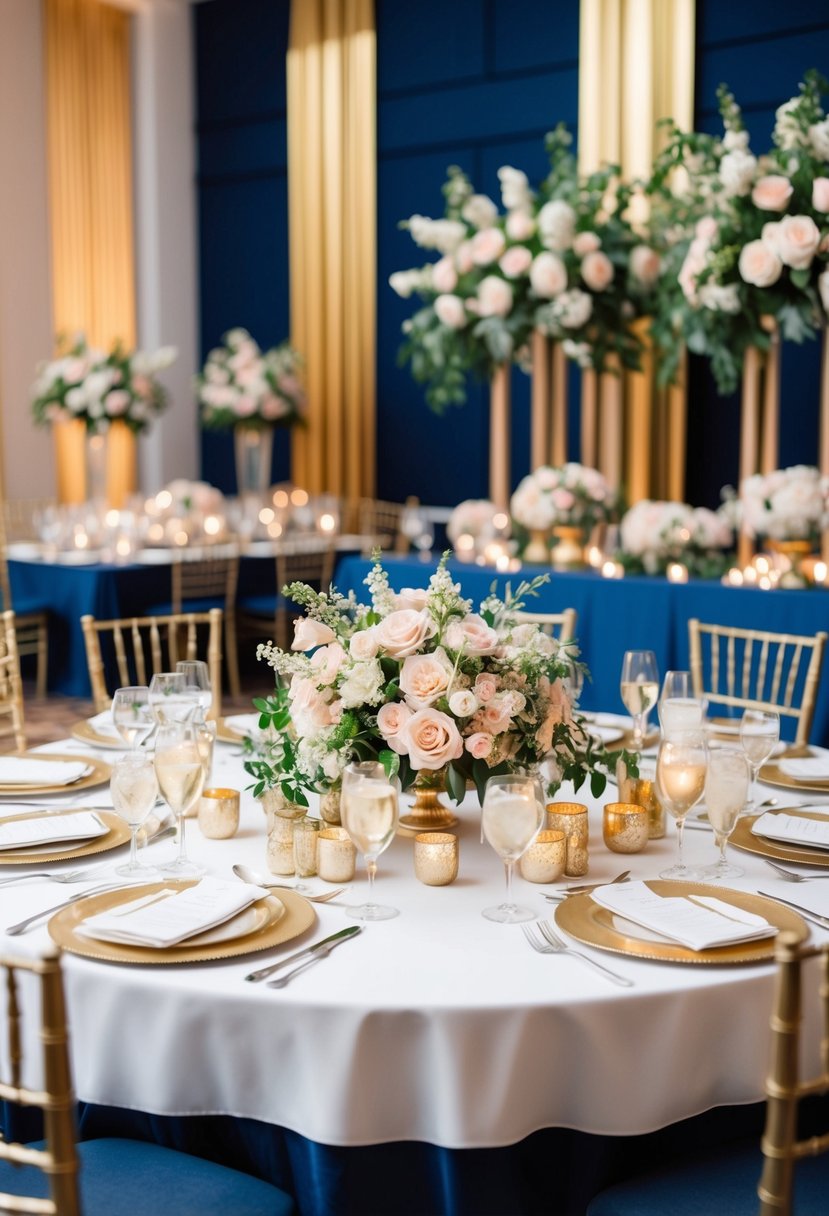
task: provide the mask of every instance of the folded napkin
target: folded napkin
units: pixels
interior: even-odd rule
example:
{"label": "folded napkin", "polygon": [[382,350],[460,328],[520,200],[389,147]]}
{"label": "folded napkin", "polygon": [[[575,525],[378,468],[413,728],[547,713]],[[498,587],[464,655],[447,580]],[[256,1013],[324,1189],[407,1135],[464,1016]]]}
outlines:
{"label": "folded napkin", "polygon": [[124,742],[122,737],[113,722],[112,717],[111,710],[108,709],[95,715],[87,720],[88,725],[97,733],[104,736]]}
{"label": "folded napkin", "polygon": [[[829,816],[817,820],[798,815],[792,815],[781,812],[776,813],[766,812],[755,821],[751,829],[752,834],[772,839],[829,851]],[[804,806],[804,810],[813,809]],[[823,808],[812,808],[817,811]]]}
{"label": "folded napkin", "polygon": [[795,758],[781,759],[778,765],[779,769],[788,777],[799,780],[822,780],[829,781],[829,757],[824,755],[806,758]]}
{"label": "folded napkin", "polygon": [[260,717],[259,713],[242,713],[228,716],[224,718],[225,725],[234,730],[244,734],[251,734],[257,731]]}
{"label": "folded napkin", "polygon": [[795,887],[788,881],[781,879],[764,879],[762,883],[763,889],[758,893],[770,898],[793,904],[807,912],[811,912],[819,916],[829,918],[829,880],[825,881],[804,882]]}
{"label": "folded napkin", "polygon": [[53,814],[0,823],[0,851],[24,848],[59,842],[74,842],[92,839],[106,834],[110,829],[91,811],[68,814]]}
{"label": "folded napkin", "polygon": [[4,785],[68,785],[78,780],[91,770],[89,764],[85,760],[73,761],[41,760],[27,757],[3,756],[0,759],[0,787]]}
{"label": "folded napkin", "polygon": [[592,893],[592,899],[606,909],[695,951],[768,937],[777,933],[777,928],[764,919],[719,899],[704,896],[684,897],[663,897],[655,893],[642,881],[600,887]]}
{"label": "folded napkin", "polygon": [[79,932],[96,939],[124,944],[162,948],[173,946],[223,923],[269,893],[266,889],[248,884],[209,878],[202,879],[196,886],[175,893],[146,896],[87,919],[79,928]]}

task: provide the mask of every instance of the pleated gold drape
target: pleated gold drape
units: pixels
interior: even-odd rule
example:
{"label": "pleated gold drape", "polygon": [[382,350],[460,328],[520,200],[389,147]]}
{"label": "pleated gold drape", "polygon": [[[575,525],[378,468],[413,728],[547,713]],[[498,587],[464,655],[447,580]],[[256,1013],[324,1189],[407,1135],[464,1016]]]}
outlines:
{"label": "pleated gold drape", "polygon": [[311,492],[327,491],[351,498],[375,494],[376,194],[376,43],[373,0],[292,0],[290,42],[287,65],[291,340],[304,357],[308,402],[307,427],[294,431],[292,477]]}
{"label": "pleated gold drape", "polygon": [[[132,349],[136,341],[136,313],[133,208],[130,43],[130,14],[96,0],[44,0],[47,135],[54,327],[56,334],[71,336],[82,331],[93,345],[108,348],[116,338]],[[80,501],[84,495],[83,433],[64,424],[58,443],[58,493],[62,501]],[[134,440],[124,425],[111,428],[108,485],[110,501],[119,501],[135,484]]]}
{"label": "pleated gold drape", "polygon": [[[695,0],[580,0],[579,118],[578,139],[580,169],[588,174],[604,162],[619,163],[626,178],[647,177],[661,140],[657,122],[670,116],[685,130],[693,125]],[[654,361],[647,324],[639,323],[639,333],[645,344],[642,372],[619,377],[583,375],[582,460],[599,465],[614,482],[624,484],[630,503],[645,497],[684,498],[686,395],[684,382],[663,391],[656,389]]]}

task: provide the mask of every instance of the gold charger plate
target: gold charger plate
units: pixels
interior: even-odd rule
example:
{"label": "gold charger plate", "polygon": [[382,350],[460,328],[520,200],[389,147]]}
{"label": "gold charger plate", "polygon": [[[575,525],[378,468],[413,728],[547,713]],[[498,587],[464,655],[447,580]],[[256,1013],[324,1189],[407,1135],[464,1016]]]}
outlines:
{"label": "gold charger plate", "polygon": [[316,914],[311,904],[299,895],[289,890],[280,891],[279,897],[267,896],[252,905],[258,911],[257,926],[252,931],[231,939],[192,945],[183,944],[163,949],[135,946],[99,941],[82,935],[77,931],[86,918],[139,898],[166,890],[178,890],[194,884],[170,880],[108,892],[76,901],[53,916],[47,926],[53,941],[64,950],[89,958],[118,963],[147,964],[169,964],[213,961],[245,955],[271,948],[297,937],[315,922]]}
{"label": "gold charger plate", "polygon": [[95,730],[90,721],[83,719],[73,724],[70,732],[71,736],[81,742],[102,748],[125,751],[129,750],[129,745],[121,739],[115,739],[112,735],[108,735]]}
{"label": "gold charger plate", "polygon": [[17,798],[23,795],[40,795],[56,793],[74,793],[80,790],[92,788],[109,782],[111,775],[111,766],[92,756],[68,754],[27,752],[22,754],[22,758],[50,762],[83,762],[92,770],[77,780],[68,784],[49,785],[23,784],[12,785],[8,784],[0,785],[0,798],[12,797]]}
{"label": "gold charger plate", "polygon": [[[558,926],[572,937],[583,943],[619,954],[656,961],[695,964],[741,964],[771,960],[774,956],[774,937],[698,951],[674,943],[603,908],[588,895],[573,895],[560,903],[555,909],[555,920]],[[808,937],[809,931],[806,924],[798,914],[769,898],[707,884],[666,880],[649,880],[647,886],[661,896],[686,897],[692,895],[712,896],[745,910],[761,916],[779,929],[793,930],[802,940]]]}
{"label": "gold charger plate", "polygon": [[[767,763],[760,768],[759,775],[759,780],[767,784],[790,791],[822,793],[829,791],[829,779],[805,781],[791,777],[784,773],[776,763]],[[802,752],[797,754],[802,756]]]}
{"label": "gold charger plate", "polygon": [[[829,850],[823,851],[813,848],[804,848],[752,834],[751,827],[760,816],[755,814],[739,818],[728,842],[741,850],[778,860],[787,861],[819,867],[829,867]],[[821,821],[829,821],[829,814],[807,811],[798,807],[774,808],[776,814],[781,812]]]}
{"label": "gold charger plate", "polygon": [[[96,810],[95,815],[109,828],[108,833],[80,843],[67,846],[57,842],[52,846],[38,846],[36,850],[17,849],[0,851],[0,865],[41,864],[83,857],[113,849],[129,841],[131,829],[113,812]],[[51,819],[58,819],[63,815],[91,809],[83,807],[74,807],[55,812],[45,810],[5,817],[3,823],[9,823],[47,816]]]}

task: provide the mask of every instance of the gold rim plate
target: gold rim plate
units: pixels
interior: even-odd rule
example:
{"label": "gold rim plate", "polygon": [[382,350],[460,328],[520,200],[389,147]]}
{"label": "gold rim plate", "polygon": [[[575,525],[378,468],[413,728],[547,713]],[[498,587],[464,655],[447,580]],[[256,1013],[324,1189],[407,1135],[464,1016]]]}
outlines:
{"label": "gold rim plate", "polygon": [[[41,846],[34,850],[18,849],[0,851],[0,865],[42,864],[88,856],[113,849],[129,841],[131,829],[113,812],[96,810],[95,814],[108,828],[108,833],[82,843],[62,847],[57,841],[52,847]],[[58,819],[62,815],[92,809],[85,807],[62,808],[59,812],[42,811],[5,817],[3,822],[8,823],[47,816],[51,819]]]}
{"label": "gold rim plate", "polygon": [[217,718],[217,732],[216,741],[241,745],[248,736],[243,732],[227,724],[224,718]]}
{"label": "gold rim plate", "polygon": [[[256,915],[255,927],[251,931],[226,939],[217,940],[211,931],[192,942],[161,949],[104,942],[83,936],[78,930],[84,919],[139,898],[166,890],[178,890],[194,884],[164,881],[104,893],[79,900],[54,915],[48,923],[49,932],[54,942],[64,950],[89,958],[118,963],[165,965],[184,963],[198,963],[242,956],[274,947],[299,936],[315,922],[316,914],[311,904],[299,895],[289,890],[281,891],[279,898],[269,895],[253,904]],[[214,939],[204,942],[205,935]]]}
{"label": "gold rim plate", "polygon": [[83,719],[73,724],[70,732],[71,736],[81,742],[100,748],[124,751],[129,750],[127,743],[120,739],[116,739],[112,736],[96,731],[89,720]]}
{"label": "gold rim plate", "polygon": [[793,778],[784,773],[776,763],[769,763],[762,766],[759,773],[759,780],[765,784],[791,791],[822,793],[829,791],[829,780],[816,780],[806,781]]}
{"label": "gold rim plate", "polygon": [[[729,839],[729,844],[743,851],[774,859],[821,867],[829,867],[829,850],[801,847],[753,834],[751,828],[760,815],[749,815],[739,819]],[[798,807],[774,807],[774,813],[784,813],[825,822],[829,819],[829,815],[808,811]]]}
{"label": "gold rim plate", "polygon": [[22,795],[42,795],[56,793],[73,793],[105,784],[111,779],[111,766],[93,756],[69,754],[27,752],[22,754],[22,758],[51,762],[84,762],[91,771],[72,783],[52,785],[19,784],[15,785],[5,784],[0,786],[0,798],[18,798]]}
{"label": "gold rim plate", "polygon": [[[554,917],[557,925],[570,936],[588,945],[623,955],[655,961],[703,965],[741,964],[768,961],[774,958],[774,937],[696,951],[669,941],[603,908],[588,895],[572,895],[557,906]],[[693,895],[712,896],[764,918],[779,929],[793,930],[802,941],[809,936],[808,926],[798,914],[769,898],[707,884],[666,880],[649,880],[647,886],[661,896],[685,897]]]}

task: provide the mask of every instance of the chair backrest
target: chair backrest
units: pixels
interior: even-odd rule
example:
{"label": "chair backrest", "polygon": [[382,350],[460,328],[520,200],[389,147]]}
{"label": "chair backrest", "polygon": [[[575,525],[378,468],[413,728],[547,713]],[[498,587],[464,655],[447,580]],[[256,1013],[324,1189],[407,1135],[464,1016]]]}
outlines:
{"label": "chair backrest", "polygon": [[[89,614],[81,617],[92,694],[96,713],[109,707],[115,687],[147,684],[155,672],[174,670],[177,660],[204,658],[208,662],[213,698],[210,714],[217,719],[220,715],[222,678],[222,609],[215,608],[203,613],[186,613],[99,621]],[[202,635],[207,632],[206,645],[200,642],[200,626]]]}
{"label": "chair backrest", "polygon": [[28,498],[26,499],[3,499],[0,505],[0,518],[7,541],[36,541],[40,539],[37,527],[38,515],[45,511],[55,512],[59,509],[56,498]]}
{"label": "chair backrest", "polygon": [[527,611],[518,611],[513,614],[515,620],[520,623],[537,623],[545,633],[556,638],[561,643],[571,642],[575,635],[577,616],[577,611],[573,608],[568,608],[558,613],[539,613]]}
{"label": "chair backrest", "polygon": [[212,550],[208,547],[199,549],[195,557],[182,552],[172,564],[171,610],[173,614],[181,614],[188,601],[221,600],[224,612],[232,611],[235,604],[239,570],[239,553],[233,548],[222,545]]}
{"label": "chair backrest", "polygon": [[[760,1216],[778,1216],[792,1213],[792,1192],[795,1164],[799,1159],[829,1151],[829,1132],[799,1139],[797,1116],[800,1098],[829,1091],[829,942],[819,946],[803,945],[792,931],[779,933],[775,949],[778,967],[771,1022],[771,1059],[766,1084],[766,1118],[762,1144],[765,1164],[757,1190],[760,1200]],[[820,958],[819,999],[822,1005],[821,1018],[823,1028],[819,1075],[801,1079],[799,1065],[802,1010],[803,962],[814,958]]]}
{"label": "chair backrest", "polygon": [[771,632],[702,623],[695,618],[689,620],[690,669],[695,696],[726,707],[772,709],[796,721],[796,744],[805,745],[809,738],[815,707],[827,633],[822,631],[810,636]]}
{"label": "chair backrest", "polygon": [[369,556],[374,548],[379,548],[385,551],[403,554],[409,552],[410,542],[401,527],[405,510],[418,506],[419,500],[415,497],[409,497],[405,503],[392,502],[367,498],[360,500],[358,514],[358,532],[363,539],[362,550],[364,556]]}
{"label": "chair backrest", "polygon": [[[332,582],[335,553],[332,540],[314,544],[310,549],[307,540],[300,544],[283,543],[278,549],[276,559],[276,586],[277,590],[275,627],[277,644],[283,648],[290,646],[289,623],[292,615],[289,602],[282,597],[284,587],[294,582],[307,583],[320,590],[327,591]],[[302,615],[298,608],[294,615]]]}
{"label": "chair backrest", "polygon": [[[5,1212],[51,1213],[55,1216],[80,1216],[77,1178],[78,1163],[75,1147],[74,1102],[68,1053],[64,996],[59,951],[53,946],[42,958],[26,958],[0,954],[0,967],[4,972],[6,1049],[7,1060],[0,1083],[0,1098],[5,1101],[42,1110],[44,1119],[45,1147],[41,1149],[0,1139],[0,1160],[36,1167],[45,1173],[49,1182],[49,1200],[0,1193],[0,1209]],[[19,973],[30,973],[39,978],[41,1015],[42,1089],[23,1085],[23,1043],[21,1001],[30,995],[27,985],[19,982]]]}
{"label": "chair backrest", "polygon": [[2,613],[0,629],[0,740],[13,739],[15,750],[21,752],[26,751],[26,733],[23,721],[23,686],[20,676],[20,658],[17,652],[17,636],[14,613],[10,611]]}

